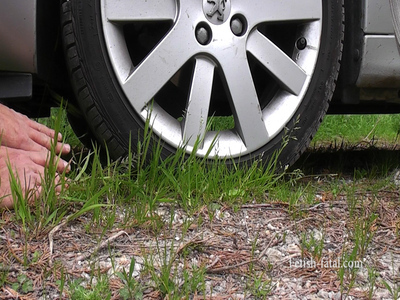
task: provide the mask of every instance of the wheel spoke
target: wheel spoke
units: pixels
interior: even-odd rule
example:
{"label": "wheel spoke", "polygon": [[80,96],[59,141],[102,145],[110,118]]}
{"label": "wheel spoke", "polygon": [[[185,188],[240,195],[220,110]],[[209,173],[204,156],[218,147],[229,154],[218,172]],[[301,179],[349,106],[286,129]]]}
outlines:
{"label": "wheel spoke", "polygon": [[255,148],[260,147],[268,142],[269,138],[262,116],[262,112],[260,107],[258,98],[248,63],[245,55],[242,57],[237,57],[234,64],[229,60],[225,60],[222,66],[232,100],[235,120],[235,125],[238,132],[247,148]]}
{"label": "wheel spoke", "polygon": [[107,0],[104,5],[105,9],[105,15],[109,22],[121,22],[144,21],[174,20],[176,13],[176,2],[173,0],[147,0],[149,1],[139,0],[134,1],[130,0],[111,0],[113,1]]}
{"label": "wheel spoke", "polygon": [[124,91],[128,96],[134,109],[140,113],[147,104],[156,94],[171,78],[194,54],[194,50],[188,43],[187,47],[175,47],[180,44],[181,37],[187,33],[177,29],[171,31],[149,55],[135,68],[133,72],[122,85]]}
{"label": "wheel spoke", "polygon": [[298,21],[308,21],[321,19],[322,13],[321,0],[276,0],[272,1],[260,0],[252,0],[252,5],[248,5],[244,8],[246,17],[248,18],[249,24],[252,27],[264,22]]}
{"label": "wheel spoke", "polygon": [[198,138],[201,140],[205,135],[211,95],[214,74],[215,64],[205,58],[198,58],[196,61],[188,102],[184,123],[183,137],[185,142],[187,142],[189,146],[194,146]]}
{"label": "wheel spoke", "polygon": [[289,57],[266,37],[256,30],[250,34],[247,44],[247,49],[279,82],[287,91],[298,96],[305,83],[307,76],[305,72]]}

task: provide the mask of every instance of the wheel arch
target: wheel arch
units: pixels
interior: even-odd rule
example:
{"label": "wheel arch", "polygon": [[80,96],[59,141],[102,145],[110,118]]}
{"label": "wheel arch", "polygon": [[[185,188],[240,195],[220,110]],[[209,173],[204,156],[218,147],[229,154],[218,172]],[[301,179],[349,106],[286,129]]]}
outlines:
{"label": "wheel arch", "polygon": [[11,107],[32,117],[45,116],[49,115],[49,106],[59,105],[48,92],[48,88],[69,99],[73,99],[66,68],[61,43],[59,1],[35,0],[25,2],[10,0],[5,0],[1,3],[0,18],[0,24],[4,29],[0,34],[0,68],[1,100]]}

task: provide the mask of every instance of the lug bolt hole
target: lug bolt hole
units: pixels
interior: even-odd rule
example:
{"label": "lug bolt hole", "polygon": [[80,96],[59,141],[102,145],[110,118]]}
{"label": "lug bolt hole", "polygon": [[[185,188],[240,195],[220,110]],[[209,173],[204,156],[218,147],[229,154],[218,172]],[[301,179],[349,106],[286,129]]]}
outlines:
{"label": "lug bolt hole", "polygon": [[207,23],[201,22],[203,23],[198,24],[195,30],[195,35],[198,42],[202,45],[206,45],[210,43],[212,39],[212,33],[211,29]]}
{"label": "lug bolt hole", "polygon": [[296,43],[296,46],[298,50],[303,50],[305,49],[307,45],[307,41],[306,38],[302,37],[298,39]]}
{"label": "lug bolt hole", "polygon": [[238,36],[242,36],[246,33],[247,29],[247,22],[245,17],[241,15],[236,15],[232,17],[230,25],[231,27],[231,29],[234,35]]}

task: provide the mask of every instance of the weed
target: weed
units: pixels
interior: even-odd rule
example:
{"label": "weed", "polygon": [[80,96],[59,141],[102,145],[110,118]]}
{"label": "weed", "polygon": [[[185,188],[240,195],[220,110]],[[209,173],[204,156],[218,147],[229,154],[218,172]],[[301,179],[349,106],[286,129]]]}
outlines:
{"label": "weed", "polygon": [[306,233],[302,233],[301,236],[301,246],[302,252],[305,250],[311,254],[313,258],[316,262],[319,262],[322,257],[322,253],[324,248],[324,234],[320,234],[322,235],[317,237],[315,232],[312,232],[308,234]]}
{"label": "weed", "polygon": [[344,294],[346,300],[348,294],[349,294],[355,283],[357,269],[355,268],[348,268],[346,263],[349,262],[355,262],[357,259],[357,251],[355,247],[352,252],[348,253],[343,253],[341,259],[342,264],[341,264],[339,269],[338,270],[338,274],[340,282],[340,292],[343,297]]}
{"label": "weed", "polygon": [[372,240],[375,232],[373,226],[378,217],[376,214],[372,213],[361,218],[356,220],[353,233],[353,239],[355,244],[355,248],[357,248],[357,256],[361,258],[364,257],[368,247]]}
{"label": "weed", "polygon": [[275,284],[273,284],[272,280],[268,278],[265,278],[265,273],[261,273],[261,274],[257,276],[253,276],[249,279],[248,280],[246,284],[246,288],[252,296],[256,299],[267,299],[270,294],[272,293],[275,287]]}
{"label": "weed", "polygon": [[[393,282],[391,283],[382,279],[382,283],[386,288],[389,292],[393,298],[395,300],[399,299],[400,295],[400,282],[399,278],[398,273],[396,275],[396,268],[395,269],[393,258],[392,259],[392,278]],[[399,270],[397,270],[398,271],[400,271],[400,268]]]}
{"label": "weed", "polygon": [[372,299],[373,295],[374,295],[375,289],[376,280],[378,275],[376,270],[372,267],[368,267],[367,265],[368,275],[368,293],[367,295],[368,299]]}
{"label": "weed", "polygon": [[[162,249],[161,248],[158,239],[156,239],[157,249],[157,258],[151,258],[151,260],[145,260],[146,266],[150,272],[152,278],[155,284],[163,296],[172,296],[178,289],[178,287],[174,281],[175,276],[177,275],[174,269],[174,265],[173,263],[175,258],[173,242],[168,248],[166,241]],[[159,268],[159,272],[156,272],[153,263],[156,259],[160,262]]]}
{"label": "weed", "polygon": [[111,293],[109,283],[109,278],[105,275],[99,275],[96,284],[92,285],[86,285],[83,279],[78,279],[71,281],[68,287],[70,299],[77,300],[94,300],[103,299],[107,300],[111,299]]}
{"label": "weed", "polygon": [[[275,287],[271,279],[266,277],[266,272],[271,270],[269,265],[266,271],[261,272],[257,272],[254,267],[254,263],[252,262],[249,265],[249,271],[247,277],[246,284],[246,288],[252,296],[256,299],[266,299],[268,295],[270,295]],[[252,261],[256,254],[255,253],[257,246],[259,235],[258,232],[251,244],[251,255]]]}
{"label": "weed", "polygon": [[8,270],[3,267],[3,264],[0,264],[0,287],[2,287],[6,284],[8,276]]}
{"label": "weed", "polygon": [[180,299],[188,299],[190,295],[191,295],[195,294],[200,291],[204,296],[206,294],[205,277],[205,268],[203,267],[198,267],[195,265],[193,265],[190,272],[186,269],[183,270],[183,284],[180,293],[179,298],[177,297],[175,298]]}
{"label": "weed", "polygon": [[388,282],[382,279],[382,282],[388,291],[389,291],[393,298],[395,300],[399,299],[400,293],[400,285],[395,285],[391,286]]}
{"label": "weed", "polygon": [[33,291],[33,283],[31,279],[27,276],[25,274],[21,274],[17,276],[17,282],[13,283],[11,286],[15,291],[19,291],[24,294],[26,294]]}
{"label": "weed", "polygon": [[[205,267],[193,265],[190,269],[185,267],[180,274],[178,271],[175,262],[178,254],[174,248],[174,243],[172,242],[168,245],[166,240],[162,246],[157,238],[156,241],[156,253],[151,253],[150,255],[145,257],[145,267],[144,272],[150,274],[155,287],[161,294],[163,298],[174,299],[188,299],[190,296],[199,292],[205,294],[205,276],[206,272]],[[190,243],[179,249],[183,256],[187,255],[190,247],[197,246]]]}
{"label": "weed", "polygon": [[[375,231],[371,229],[378,216],[372,213],[363,217],[356,219],[353,230],[350,231],[350,236],[353,242],[353,249],[349,252],[344,251],[342,255],[341,261],[343,262],[338,271],[338,275],[340,280],[340,290],[342,294],[348,295],[355,283],[356,275],[358,268],[362,267],[362,260],[370,243],[372,240]],[[374,274],[370,273],[371,277]]]}
{"label": "weed", "polygon": [[26,188],[24,194],[22,187],[20,179],[14,173],[10,164],[8,166],[10,174],[10,186],[13,200],[14,204],[15,214],[17,220],[22,222],[23,229],[26,234],[28,229],[28,225],[31,225],[33,218],[31,213],[29,203],[26,201],[33,196],[34,191]]}
{"label": "weed", "polygon": [[59,280],[56,280],[56,283],[59,289],[59,292],[62,297],[64,291],[66,280],[66,275],[63,267],[61,267],[61,271],[60,278]]}
{"label": "weed", "polygon": [[120,292],[120,296],[124,299],[142,299],[143,297],[143,293],[140,284],[135,280],[134,276],[135,266],[136,262],[134,257],[132,257],[130,264],[129,270],[128,272],[123,268],[121,272],[116,273],[117,277],[121,279],[124,284],[124,287],[118,292]]}

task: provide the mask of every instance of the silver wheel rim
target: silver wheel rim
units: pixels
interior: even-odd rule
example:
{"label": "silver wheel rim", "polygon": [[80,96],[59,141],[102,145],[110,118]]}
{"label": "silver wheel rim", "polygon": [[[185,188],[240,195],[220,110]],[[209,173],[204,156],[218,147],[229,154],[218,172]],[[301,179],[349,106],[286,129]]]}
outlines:
{"label": "silver wheel rim", "polygon": [[[277,1],[253,0],[249,4],[243,1],[225,0],[212,1],[184,0],[101,0],[102,23],[105,41],[111,64],[121,87],[132,108],[145,120],[150,116],[150,123],[154,132],[173,147],[185,146],[190,153],[196,145],[196,155],[214,157],[238,157],[255,152],[267,144],[286,127],[301,103],[309,87],[314,71],[320,47],[322,24],[322,0],[287,0]],[[193,65],[186,103],[182,112],[182,118],[176,118],[156,101],[152,101],[166,83],[176,80],[183,66],[189,62]],[[139,27],[168,21],[169,27],[165,34],[157,41],[140,62],[134,64],[124,29],[127,25]],[[234,128],[220,131],[213,131],[206,125],[210,115],[210,105],[213,100],[212,94],[216,84],[215,77],[217,73],[222,77],[229,105],[234,121]],[[262,106],[260,100],[260,89],[256,89],[255,80],[264,80],[252,72],[253,63],[265,70],[275,82],[278,87]],[[263,31],[265,27],[271,32],[271,26],[279,31],[280,26],[290,26],[296,30],[290,37],[291,49],[285,51]],[[200,139],[201,143],[195,143]]]}

